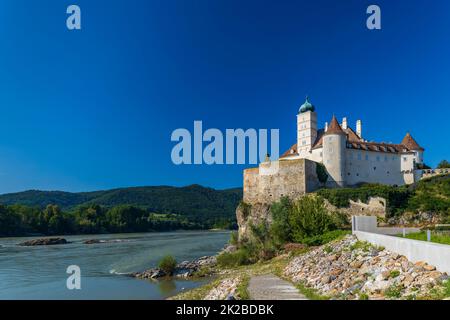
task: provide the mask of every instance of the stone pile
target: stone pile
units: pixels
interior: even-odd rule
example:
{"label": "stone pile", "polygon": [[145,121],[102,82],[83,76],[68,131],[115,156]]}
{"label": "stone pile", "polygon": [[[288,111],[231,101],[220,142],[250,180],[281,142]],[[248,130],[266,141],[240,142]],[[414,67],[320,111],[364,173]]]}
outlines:
{"label": "stone pile", "polygon": [[155,279],[168,276],[172,276],[184,278],[188,278],[192,276],[203,267],[211,267],[216,265],[217,261],[216,256],[204,256],[199,258],[192,261],[184,261],[178,264],[172,274],[168,274],[159,268],[153,268],[146,270],[142,272],[132,273],[131,276],[142,279]]}
{"label": "stone pile", "polygon": [[426,296],[432,289],[448,279],[448,275],[437,271],[434,266],[429,265],[425,262],[412,263],[405,257],[381,248],[375,247],[367,243],[358,241],[355,236],[348,236],[342,240],[320,247],[300,256],[295,257],[284,270],[284,274],[295,282],[302,282],[307,286],[317,290],[320,294],[339,299],[412,299]]}
{"label": "stone pile", "polygon": [[215,287],[208,292],[203,299],[204,300],[235,300],[237,295],[237,287],[239,284],[241,279],[238,277],[234,278],[228,278],[221,281],[218,286]]}

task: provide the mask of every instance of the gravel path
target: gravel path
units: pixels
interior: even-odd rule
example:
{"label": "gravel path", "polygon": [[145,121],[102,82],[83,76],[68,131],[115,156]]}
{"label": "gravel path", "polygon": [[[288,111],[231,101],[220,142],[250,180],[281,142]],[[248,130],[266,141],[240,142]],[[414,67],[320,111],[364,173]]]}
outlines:
{"label": "gravel path", "polygon": [[307,298],[303,295],[290,283],[272,274],[268,274],[264,275],[255,276],[251,277],[248,288],[249,295],[251,300],[307,300]]}

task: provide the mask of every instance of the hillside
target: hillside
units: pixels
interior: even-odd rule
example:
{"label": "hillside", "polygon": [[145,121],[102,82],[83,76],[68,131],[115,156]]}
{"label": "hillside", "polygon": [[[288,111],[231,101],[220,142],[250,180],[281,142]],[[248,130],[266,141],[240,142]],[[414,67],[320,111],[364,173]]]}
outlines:
{"label": "hillside", "polygon": [[110,208],[119,205],[131,205],[143,208],[156,213],[170,213],[184,216],[190,220],[197,221],[214,218],[234,219],[236,207],[242,198],[242,189],[238,188],[223,190],[217,190],[196,185],[192,185],[184,187],[156,186],[146,187],[135,187],[123,188],[101,191],[76,193],[57,191],[42,191],[34,190],[0,195],[0,204],[9,205],[18,204],[33,207],[45,208],[49,204],[58,205],[63,211],[70,211],[80,207],[96,204]]}

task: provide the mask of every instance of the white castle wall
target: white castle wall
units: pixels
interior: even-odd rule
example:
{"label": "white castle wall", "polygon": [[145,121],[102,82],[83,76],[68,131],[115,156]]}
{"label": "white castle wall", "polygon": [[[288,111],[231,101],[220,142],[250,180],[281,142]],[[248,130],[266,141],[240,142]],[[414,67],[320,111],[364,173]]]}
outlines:
{"label": "white castle wall", "polygon": [[338,186],[345,186],[345,179],[344,175],[345,169],[345,164],[346,136],[343,134],[330,134],[323,137],[323,163],[328,171],[329,177],[327,183],[327,185],[331,187]]}
{"label": "white castle wall", "polygon": [[405,183],[404,178],[404,174],[400,171],[402,158],[401,155],[390,153],[368,151],[352,149],[346,149],[346,157],[345,180],[348,186],[363,182],[374,183],[379,183],[393,185],[402,185]]}

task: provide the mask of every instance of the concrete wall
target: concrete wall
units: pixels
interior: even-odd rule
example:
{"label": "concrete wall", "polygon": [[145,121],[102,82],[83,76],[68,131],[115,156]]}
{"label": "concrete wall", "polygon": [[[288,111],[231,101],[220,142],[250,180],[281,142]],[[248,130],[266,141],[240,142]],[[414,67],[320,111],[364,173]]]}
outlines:
{"label": "concrete wall", "polygon": [[359,231],[368,232],[387,235],[395,235],[402,234],[404,230],[406,234],[420,232],[420,228],[406,227],[377,227],[377,216],[352,216],[352,231]]}
{"label": "concrete wall", "polygon": [[421,178],[427,178],[439,175],[448,174],[450,174],[450,168],[445,168],[443,169],[427,169],[421,170]]}
{"label": "concrete wall", "polygon": [[443,272],[450,273],[450,245],[440,244],[429,242],[414,240],[404,238],[361,231],[353,231],[359,240],[366,241],[372,244],[385,247],[388,250],[403,255],[413,262],[424,261],[431,265],[435,266],[439,271]]}
{"label": "concrete wall", "polygon": [[283,160],[261,163],[259,168],[255,168],[244,170],[244,186],[243,190],[244,194],[243,198],[246,203],[251,204],[262,203],[260,204],[270,203],[277,201],[284,196],[294,199],[298,198],[306,193],[316,190],[320,184],[317,178],[316,171],[316,163],[306,159],[298,159],[294,160]]}

